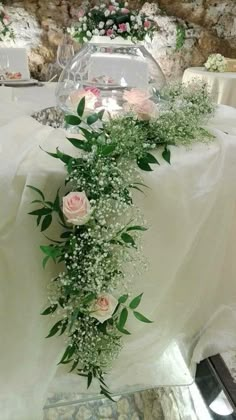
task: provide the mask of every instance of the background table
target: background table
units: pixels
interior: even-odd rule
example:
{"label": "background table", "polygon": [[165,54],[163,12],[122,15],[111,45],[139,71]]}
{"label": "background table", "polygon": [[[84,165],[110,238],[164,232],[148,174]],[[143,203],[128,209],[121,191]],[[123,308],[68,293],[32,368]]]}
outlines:
{"label": "background table", "polygon": [[204,67],[193,67],[185,70],[183,77],[183,82],[187,83],[191,82],[195,80],[200,80],[207,83],[213,96],[216,103],[236,107],[236,72],[227,72],[223,73],[215,72],[211,72],[207,71]]}

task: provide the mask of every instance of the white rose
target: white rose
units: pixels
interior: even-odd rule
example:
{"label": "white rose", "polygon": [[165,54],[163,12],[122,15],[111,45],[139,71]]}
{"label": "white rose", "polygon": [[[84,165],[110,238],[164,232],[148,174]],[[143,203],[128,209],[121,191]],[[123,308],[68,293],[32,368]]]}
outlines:
{"label": "white rose", "polygon": [[79,22],[83,22],[83,17],[79,17]]}
{"label": "white rose", "polygon": [[86,37],[83,37],[83,41],[86,43],[88,40]]}
{"label": "white rose", "polygon": [[100,30],[99,34],[102,35],[106,34],[105,33],[105,30],[103,29],[101,30]]}
{"label": "white rose", "polygon": [[85,30],[86,32],[87,28],[87,24],[84,23],[83,26],[83,30]]}
{"label": "white rose", "polygon": [[107,17],[110,15],[110,11],[108,10],[109,9],[105,10],[104,14],[106,18]]}
{"label": "white rose", "polygon": [[93,31],[95,35],[99,35],[99,30],[97,28]]}
{"label": "white rose", "polygon": [[106,26],[110,26],[113,25],[114,21],[112,19],[108,19],[106,23]]}
{"label": "white rose", "polygon": [[98,25],[99,29],[105,28],[104,27],[105,23],[102,21],[98,23],[100,24]]}
{"label": "white rose", "polygon": [[105,293],[103,294],[102,294],[92,303],[91,308],[91,316],[96,319],[101,323],[102,323],[111,318],[113,314],[118,303],[117,299],[112,296],[112,295]]}
{"label": "white rose", "polygon": [[87,17],[85,15],[83,18],[84,23],[85,22],[87,21]]}
{"label": "white rose", "polygon": [[92,37],[92,33],[89,31],[86,32],[87,37]]}

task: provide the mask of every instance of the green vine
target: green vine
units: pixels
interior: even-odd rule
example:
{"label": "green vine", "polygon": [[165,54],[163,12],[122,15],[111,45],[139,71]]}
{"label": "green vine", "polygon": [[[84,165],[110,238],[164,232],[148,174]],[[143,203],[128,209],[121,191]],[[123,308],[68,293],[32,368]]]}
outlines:
{"label": "green vine", "polygon": [[176,48],[175,46],[176,51],[180,50],[184,45],[186,38],[186,32],[184,26],[180,24],[178,24],[176,30]]}

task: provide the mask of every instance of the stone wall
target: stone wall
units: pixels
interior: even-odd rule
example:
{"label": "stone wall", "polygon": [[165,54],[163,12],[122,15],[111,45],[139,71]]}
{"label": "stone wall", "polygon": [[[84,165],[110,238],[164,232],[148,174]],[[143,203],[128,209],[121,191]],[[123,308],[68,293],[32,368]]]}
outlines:
{"label": "stone wall", "polygon": [[[211,52],[220,52],[226,56],[236,58],[236,0],[160,0],[150,3],[140,0],[131,0],[130,4],[144,8],[147,13],[155,13],[159,29],[149,49],[159,62],[168,78],[180,78],[183,71],[186,67],[202,65]],[[46,75],[49,62],[54,64],[57,47],[62,38],[62,28],[68,26],[76,17],[78,8],[81,3],[81,0],[4,0],[4,4],[13,21],[13,27],[16,35],[15,44],[11,41],[9,46],[25,46],[29,51],[29,57],[32,76],[43,79]],[[177,48],[178,44],[177,39],[181,34],[185,36],[184,45]]]}

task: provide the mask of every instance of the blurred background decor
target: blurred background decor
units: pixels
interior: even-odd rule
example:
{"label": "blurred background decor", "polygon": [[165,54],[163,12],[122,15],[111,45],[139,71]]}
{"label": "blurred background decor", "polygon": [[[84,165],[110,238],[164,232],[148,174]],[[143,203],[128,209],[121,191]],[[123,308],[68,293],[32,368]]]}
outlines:
{"label": "blurred background decor", "polygon": [[[148,15],[154,15],[155,21],[159,28],[150,46],[150,51],[160,64],[167,78],[180,79],[185,69],[192,66],[201,66],[211,53],[220,53],[226,57],[232,58],[236,57],[236,2],[232,0],[180,0],[162,0],[148,3],[142,0],[130,0],[130,8],[141,8]],[[11,39],[4,41],[4,46],[27,47],[30,63],[31,77],[43,80],[48,80],[48,67],[50,63],[55,67],[57,48],[63,37],[63,28],[69,27],[78,20],[79,9],[84,3],[79,0],[31,0],[4,0],[5,11],[12,21],[11,27],[15,34],[15,42]],[[79,47],[78,43],[75,43],[75,52]],[[54,68],[54,74],[57,74],[58,69]],[[96,1],[89,3],[95,5]]]}

